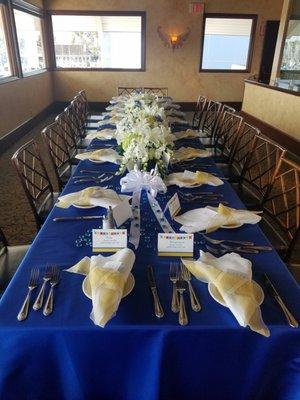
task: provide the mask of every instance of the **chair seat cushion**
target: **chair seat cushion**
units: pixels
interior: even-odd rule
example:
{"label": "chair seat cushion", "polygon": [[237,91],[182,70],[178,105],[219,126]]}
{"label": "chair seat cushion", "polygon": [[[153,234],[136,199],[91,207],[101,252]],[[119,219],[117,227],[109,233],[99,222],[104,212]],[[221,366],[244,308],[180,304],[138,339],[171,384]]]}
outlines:
{"label": "chair seat cushion", "polygon": [[39,216],[42,222],[44,222],[48,216],[48,215],[54,206],[57,201],[58,197],[59,197],[60,193],[56,192],[54,192],[52,197],[49,197],[49,198],[43,206],[43,208],[41,212],[40,211]]}
{"label": "chair seat cushion", "polygon": [[7,246],[5,251],[0,257],[0,291],[4,291],[17,269],[26,253],[30,245],[20,245],[18,246]]}
{"label": "chair seat cushion", "polygon": [[288,246],[287,242],[284,239],[284,238],[283,234],[280,234],[281,232],[278,225],[277,225],[275,220],[268,216],[264,213],[262,219],[259,223],[259,225],[262,230],[268,239],[279,254],[280,256],[284,256],[287,250]]}
{"label": "chair seat cushion", "polygon": [[90,114],[87,118],[87,122],[98,122],[101,118],[101,114]]}
{"label": "chair seat cushion", "polygon": [[226,178],[228,178],[230,183],[234,183],[239,182],[240,176],[235,169],[231,164],[221,163],[217,163],[217,166],[218,168]]}
{"label": "chair seat cushion", "polygon": [[254,195],[248,188],[243,185],[233,182],[231,184],[234,189],[237,193],[239,197],[248,209],[257,210],[262,210],[262,208],[260,200],[256,197]]}

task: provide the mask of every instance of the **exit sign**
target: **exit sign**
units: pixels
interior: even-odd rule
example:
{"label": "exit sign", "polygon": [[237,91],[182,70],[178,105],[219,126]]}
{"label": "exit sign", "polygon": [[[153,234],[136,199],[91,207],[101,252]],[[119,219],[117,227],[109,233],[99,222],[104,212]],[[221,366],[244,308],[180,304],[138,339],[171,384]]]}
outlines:
{"label": "exit sign", "polygon": [[203,14],[204,12],[204,3],[198,2],[194,2],[190,3],[190,13],[197,14]]}

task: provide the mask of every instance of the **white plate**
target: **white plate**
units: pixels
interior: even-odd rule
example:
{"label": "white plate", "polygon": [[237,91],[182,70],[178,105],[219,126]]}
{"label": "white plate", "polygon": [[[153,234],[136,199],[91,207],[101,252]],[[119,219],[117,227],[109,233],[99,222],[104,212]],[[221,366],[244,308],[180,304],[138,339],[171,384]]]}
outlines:
{"label": "white plate", "polygon": [[[209,283],[208,286],[208,290],[210,294],[214,299],[216,301],[220,304],[226,307],[228,307],[227,306],[223,298],[215,285],[211,283]],[[264,299],[264,293],[261,287],[257,282],[253,281],[252,280],[253,284],[254,294],[257,301],[259,305],[262,304],[262,303]]]}
{"label": "white plate", "polygon": [[88,159],[90,162],[100,164],[106,162],[104,161],[98,160]]}
{"label": "white plate", "polygon": [[221,228],[228,229],[233,229],[238,228],[244,225],[240,223],[238,224],[226,225],[222,225]]}
{"label": "white plate", "polygon": [[[135,281],[134,276],[130,273],[127,280],[125,285],[123,294],[122,298],[123,298],[130,294],[133,289],[135,285]],[[84,293],[87,297],[91,299],[91,289],[89,280],[87,276],[86,276],[82,284],[82,289]]]}
{"label": "white plate", "polygon": [[96,205],[85,205],[73,204],[75,203],[71,204],[76,208],[83,209],[89,209],[94,208],[99,206]]}

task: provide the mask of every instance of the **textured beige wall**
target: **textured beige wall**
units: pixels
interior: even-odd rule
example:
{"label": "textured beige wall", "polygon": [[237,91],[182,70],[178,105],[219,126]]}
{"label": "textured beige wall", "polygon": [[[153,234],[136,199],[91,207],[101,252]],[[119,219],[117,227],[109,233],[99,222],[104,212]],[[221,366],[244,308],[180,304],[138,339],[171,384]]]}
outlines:
{"label": "textured beige wall", "polygon": [[[205,12],[236,13],[249,13],[258,14],[258,21],[255,39],[251,73],[199,73],[199,65],[200,41],[202,29],[202,19],[199,15],[189,14],[189,6],[190,0],[107,0],[46,0],[46,8],[56,10],[89,10],[146,11],[146,72],[78,72],[60,71],[54,72],[55,100],[70,100],[75,92],[81,89],[86,89],[89,101],[105,101],[115,94],[117,86],[168,86],[170,95],[177,101],[195,101],[199,93],[206,95],[210,98],[225,101],[242,101],[245,78],[258,72],[259,68],[263,38],[260,34],[260,26],[265,20],[280,19],[282,0],[245,0],[241,1],[231,0],[205,0]],[[191,33],[183,48],[173,51],[165,48],[157,34],[157,28],[160,24],[165,30],[183,32],[187,27],[191,27]]]}
{"label": "textured beige wall", "polygon": [[252,84],[246,83],[242,110],[247,113],[259,119],[284,132],[300,141],[300,96],[297,96]]}
{"label": "textured beige wall", "polygon": [[53,95],[52,78],[51,74],[48,72],[28,77],[4,84],[0,84],[0,137],[14,129],[19,125],[23,123],[27,120],[33,117],[53,102]]}

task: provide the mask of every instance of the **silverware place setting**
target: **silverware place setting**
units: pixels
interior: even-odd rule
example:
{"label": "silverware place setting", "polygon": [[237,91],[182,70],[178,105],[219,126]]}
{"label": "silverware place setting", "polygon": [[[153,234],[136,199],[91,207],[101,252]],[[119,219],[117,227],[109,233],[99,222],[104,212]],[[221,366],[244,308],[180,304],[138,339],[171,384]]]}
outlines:
{"label": "silverware place setting", "polygon": [[61,222],[74,221],[91,220],[99,219],[103,219],[105,217],[102,215],[96,216],[92,215],[94,216],[75,216],[61,217],[57,217],[53,218],[53,221],[56,222]]}
{"label": "silverware place setting", "polygon": [[186,311],[184,296],[184,293],[186,289],[184,280],[183,279],[181,273],[179,274],[179,278],[176,283],[176,287],[179,294],[179,319],[178,317],[179,324],[183,326],[188,324],[188,319]]}
{"label": "silverware place setting", "polygon": [[152,293],[154,305],[154,311],[157,318],[162,318],[164,315],[164,311],[161,304],[159,299],[157,287],[155,279],[153,267],[150,265],[148,265],[147,270],[148,283]]}
{"label": "silverware place setting", "polygon": [[172,293],[171,310],[175,313],[179,312],[179,299],[176,284],[179,278],[179,272],[178,263],[172,262],[170,264],[169,278],[172,283]]}
{"label": "silverware place setting", "polygon": [[259,252],[258,250],[250,248],[251,247],[246,248],[240,247],[230,247],[229,245],[227,249],[214,248],[210,246],[207,244],[205,244],[206,249],[213,254],[217,256],[221,256],[233,251],[238,253],[253,254],[258,254]]}
{"label": "silverware place setting", "polygon": [[18,321],[24,321],[27,317],[29,312],[32,293],[39,285],[39,276],[42,275],[43,282],[32,308],[36,311],[40,310],[42,308],[46,291],[48,285],[50,288],[48,295],[43,311],[44,316],[48,316],[53,312],[54,300],[54,287],[58,285],[60,280],[60,271],[58,267],[54,266],[49,266],[42,270],[41,271],[37,268],[33,268],[30,273],[30,276],[28,284],[28,289],[27,294],[20,310],[17,316]]}
{"label": "silverware place setting", "polygon": [[183,280],[187,283],[189,292],[190,301],[191,307],[194,312],[198,312],[201,310],[201,306],[199,301],[197,297],[194,289],[192,285],[191,279],[192,279],[190,271],[185,267],[183,263],[181,263],[181,273]]}

